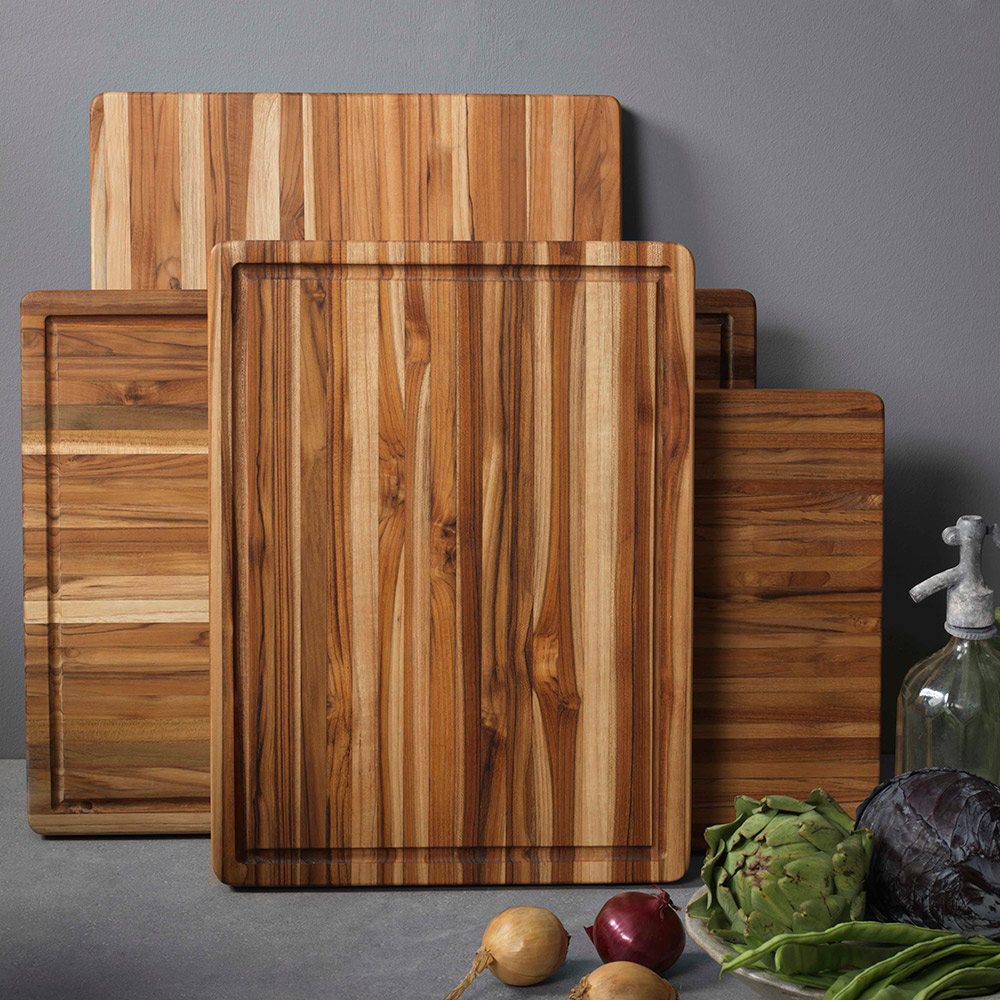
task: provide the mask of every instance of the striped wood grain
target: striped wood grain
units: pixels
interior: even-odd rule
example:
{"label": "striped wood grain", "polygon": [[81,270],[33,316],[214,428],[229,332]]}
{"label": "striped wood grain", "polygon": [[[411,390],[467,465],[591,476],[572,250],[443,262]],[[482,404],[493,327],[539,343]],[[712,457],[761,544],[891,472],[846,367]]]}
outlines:
{"label": "striped wood grain", "polygon": [[217,241],[246,239],[463,240],[604,240],[621,238],[620,108],[614,98],[601,96],[505,95],[201,93],[104,93],[93,99],[90,123],[92,288],[205,288],[207,254]]}
{"label": "striped wood grain", "polygon": [[738,392],[699,392],[696,397],[694,592],[695,596],[693,804],[695,831],[732,818],[734,796],[774,793],[802,796],[822,785],[851,811],[879,780],[880,655],[882,566],[883,410],[880,398],[869,393],[844,391],[745,390]]}
{"label": "striped wood grain", "polygon": [[[25,300],[23,350],[25,538],[28,770],[31,821],[36,828],[58,833],[209,832],[206,618],[201,610],[191,624],[134,620],[138,598],[129,585],[142,576],[145,611],[178,607],[180,596],[203,608],[207,600],[207,461],[198,455],[207,449],[207,337],[205,293],[191,292],[178,299],[162,293],[95,292],[34,293]],[[736,365],[725,352],[737,338],[721,336],[725,330],[739,331],[750,296],[731,290],[696,291],[696,370],[702,382],[717,386]],[[157,736],[161,766],[149,766],[149,741],[127,739],[129,729],[153,733],[130,719],[135,706],[155,697],[175,732],[170,736],[162,722]],[[66,655],[65,638],[70,654],[94,663],[88,697],[58,702],[58,678]],[[61,514],[59,484],[65,500],[69,482],[94,517],[98,498],[110,516],[95,535],[69,525],[83,513],[79,505]],[[132,512],[159,448],[168,449],[154,480],[152,521],[130,527],[127,541],[120,534],[136,515]],[[54,808],[51,801],[68,732],[76,791],[70,803]],[[109,595],[81,621],[57,621],[57,613],[83,614],[82,588]],[[127,809],[117,791],[130,790],[122,774],[142,781]],[[166,688],[160,678],[175,665],[182,666],[190,683],[173,678]],[[121,426],[99,430],[83,425],[113,418]],[[64,587],[59,571],[63,559],[76,578]],[[48,323],[52,364],[43,368]],[[181,815],[174,806],[180,788],[188,801]],[[133,333],[139,329],[153,332],[145,347]],[[66,422],[70,405],[76,405],[77,428]],[[63,335],[69,322],[74,327],[76,348]],[[46,468],[53,471],[51,498],[47,493]],[[143,466],[141,484],[132,471],[136,461]],[[127,680],[127,698],[113,693]],[[113,621],[89,620],[98,614]]]}
{"label": "striped wood grain", "polygon": [[210,292],[212,491],[213,860],[220,879],[242,885],[618,881],[681,877],[688,864],[691,432],[694,271],[687,251],[669,244],[230,244],[214,250]]}
{"label": "striped wood grain", "polygon": [[28,810],[31,827],[42,833],[196,832],[203,830],[208,789],[207,411],[205,297],[203,293],[38,292],[24,297],[21,313],[22,375],[22,431]]}

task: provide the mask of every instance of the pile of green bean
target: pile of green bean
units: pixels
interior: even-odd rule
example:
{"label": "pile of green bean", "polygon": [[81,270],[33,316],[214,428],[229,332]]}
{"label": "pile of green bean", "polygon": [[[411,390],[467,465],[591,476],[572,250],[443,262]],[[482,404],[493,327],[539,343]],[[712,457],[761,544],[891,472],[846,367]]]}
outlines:
{"label": "pile of green bean", "polygon": [[754,948],[738,947],[739,954],[723,963],[722,972],[748,966],[766,969],[786,981],[825,989],[824,1000],[944,1000],[954,997],[982,996],[1000,987],[1000,943],[981,937],[972,937],[897,923],[853,921],[841,923],[816,933],[783,933]]}

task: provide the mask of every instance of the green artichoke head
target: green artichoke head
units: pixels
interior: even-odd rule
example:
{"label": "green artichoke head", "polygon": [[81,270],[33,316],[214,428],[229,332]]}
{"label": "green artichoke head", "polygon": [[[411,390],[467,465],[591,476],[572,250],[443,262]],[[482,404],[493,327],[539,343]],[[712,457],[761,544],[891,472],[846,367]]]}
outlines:
{"label": "green artichoke head", "polygon": [[696,915],[707,917],[710,929],[724,939],[754,946],[780,933],[818,931],[844,921],[862,919],[865,911],[865,882],[872,851],[872,833],[867,830],[854,831],[852,819],[825,790],[816,789],[803,801],[784,796],[766,796],[761,800],[740,796],[735,802],[737,817],[732,822],[708,828],[705,835],[709,847],[701,874],[708,891],[696,907]]}

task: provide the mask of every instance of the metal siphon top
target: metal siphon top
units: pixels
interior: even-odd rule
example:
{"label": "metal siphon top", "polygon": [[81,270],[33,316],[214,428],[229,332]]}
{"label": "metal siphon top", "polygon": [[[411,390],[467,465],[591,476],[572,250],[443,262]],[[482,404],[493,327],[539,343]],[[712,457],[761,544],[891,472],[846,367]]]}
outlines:
{"label": "metal siphon top", "polygon": [[947,587],[947,606],[945,630],[954,636],[967,639],[986,639],[996,634],[994,591],[986,583],[982,574],[982,547],[984,539],[989,534],[1000,547],[1000,529],[997,524],[987,525],[983,518],[977,515],[966,515],[959,518],[955,525],[944,529],[942,537],[946,544],[960,547],[959,564],[932,577],[912,588],[908,593],[916,603]]}

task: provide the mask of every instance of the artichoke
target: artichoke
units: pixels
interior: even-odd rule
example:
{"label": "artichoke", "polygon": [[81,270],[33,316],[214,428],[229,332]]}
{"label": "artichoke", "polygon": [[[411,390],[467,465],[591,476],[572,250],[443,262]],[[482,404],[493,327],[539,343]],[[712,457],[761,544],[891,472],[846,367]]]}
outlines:
{"label": "artichoke", "polygon": [[694,906],[693,914],[709,919],[709,929],[725,940],[756,946],[780,933],[819,931],[843,921],[861,919],[866,909],[865,882],[872,851],[872,833],[867,830],[855,831],[853,821],[827,792],[817,788],[803,801],[774,794],[759,801],[742,795],[735,800],[736,820],[706,830],[708,850],[701,874],[708,891]]}

